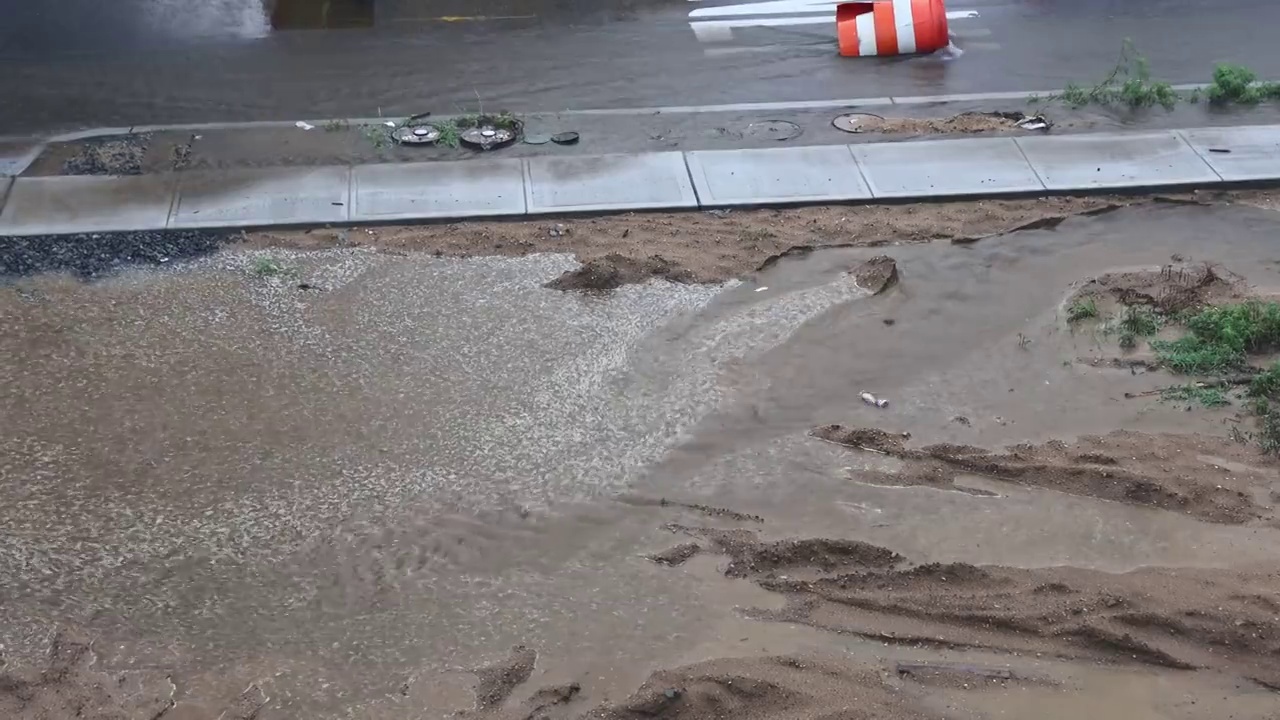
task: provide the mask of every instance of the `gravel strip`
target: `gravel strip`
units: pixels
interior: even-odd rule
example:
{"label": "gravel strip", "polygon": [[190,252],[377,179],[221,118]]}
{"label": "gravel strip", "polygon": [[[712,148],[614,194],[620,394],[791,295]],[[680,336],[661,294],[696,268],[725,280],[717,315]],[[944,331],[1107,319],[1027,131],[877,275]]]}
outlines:
{"label": "gravel strip", "polygon": [[46,272],[69,272],[84,279],[94,278],[126,265],[137,264],[159,265],[174,260],[196,257],[212,253],[233,237],[225,232],[195,231],[134,231],[130,232],[35,236],[0,236],[0,278],[15,278]]}

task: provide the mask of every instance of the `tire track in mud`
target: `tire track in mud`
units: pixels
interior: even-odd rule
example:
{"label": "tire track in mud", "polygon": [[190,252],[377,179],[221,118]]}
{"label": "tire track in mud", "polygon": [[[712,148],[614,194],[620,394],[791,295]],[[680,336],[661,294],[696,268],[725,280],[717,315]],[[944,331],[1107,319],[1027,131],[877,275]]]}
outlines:
{"label": "tire track in mud", "polygon": [[889,642],[958,648],[981,648],[1018,653],[1046,653],[1068,658],[1126,664],[1137,663],[1175,669],[1207,668],[1229,672],[1271,688],[1280,687],[1280,600],[1274,590],[1280,586],[1280,571],[1146,568],[1121,574],[1065,567],[1029,569],[959,563],[914,565],[890,550],[863,542],[816,538],[763,541],[753,531],[671,526],[672,530],[697,538],[698,552],[715,552],[730,558],[723,571],[726,576],[748,579],[788,599],[783,610],[749,612],[756,619],[797,623]]}

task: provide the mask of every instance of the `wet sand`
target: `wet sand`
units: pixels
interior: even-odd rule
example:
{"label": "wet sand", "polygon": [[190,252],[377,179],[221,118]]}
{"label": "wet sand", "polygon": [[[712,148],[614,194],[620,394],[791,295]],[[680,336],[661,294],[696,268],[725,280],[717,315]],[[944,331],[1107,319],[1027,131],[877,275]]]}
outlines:
{"label": "wet sand", "polygon": [[[1274,716],[1279,663],[1280,464],[1228,436],[1240,408],[1193,409],[1138,394],[1173,382],[1164,372],[1112,367],[1113,346],[1066,324],[1063,304],[1097,275],[1182,261],[1219,263],[1260,295],[1280,287],[1274,245],[1280,214],[1253,207],[1145,205],[958,244],[893,229],[849,233],[858,246],[785,253],[818,233],[793,221],[839,209],[764,214],[779,228],[756,257],[714,258],[717,235],[688,233],[748,215],[573,220],[561,254],[483,258],[479,243],[447,252],[418,238],[336,247],[321,235],[258,236],[208,256],[84,280],[42,274],[0,286],[4,372],[0,402],[0,591],[4,598],[2,715],[17,717],[339,718],[670,718],[1017,717],[1178,718]],[[723,285],[653,281],[588,294],[545,287],[593,253],[588,227],[615,238],[631,222],[639,239],[674,231],[662,252],[711,255],[700,281],[750,273]],[[874,296],[849,272],[877,254],[894,258],[899,280]],[[814,428],[877,429],[902,445],[824,442]],[[536,232],[529,224],[417,229],[435,238]],[[885,409],[861,402],[864,390],[891,400]]]}

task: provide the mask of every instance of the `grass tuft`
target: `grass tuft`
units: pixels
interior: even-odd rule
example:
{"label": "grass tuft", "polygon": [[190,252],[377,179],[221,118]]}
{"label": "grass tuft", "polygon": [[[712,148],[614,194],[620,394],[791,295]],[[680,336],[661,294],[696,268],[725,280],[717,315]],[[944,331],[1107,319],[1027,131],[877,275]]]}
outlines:
{"label": "grass tuft", "polygon": [[1196,403],[1209,408],[1226,406],[1230,404],[1224,392],[1218,388],[1212,388],[1194,384],[1188,384],[1166,388],[1161,393],[1161,399],[1168,401],[1182,401]]}
{"label": "grass tuft", "polygon": [[1232,64],[1220,64],[1215,67],[1212,82],[1206,90],[1206,94],[1210,102],[1216,104],[1236,104],[1251,105],[1270,100],[1280,99],[1280,83],[1268,82],[1259,82],[1255,72],[1244,66]]}
{"label": "grass tuft", "polygon": [[1094,297],[1086,297],[1077,300],[1068,308],[1067,321],[1070,323],[1078,322],[1082,320],[1096,318],[1099,313]]}
{"label": "grass tuft", "polygon": [[1249,396],[1263,400],[1264,406],[1267,399],[1276,398],[1280,391],[1280,362],[1275,362],[1269,368],[1261,372],[1251,380],[1248,391]]}
{"label": "grass tuft", "polygon": [[250,268],[250,272],[257,277],[275,277],[292,273],[291,269],[275,258],[266,257],[255,260]]}
{"label": "grass tuft", "polygon": [[1247,354],[1265,351],[1280,346],[1280,303],[1272,302],[1249,301],[1237,304],[1209,307],[1190,317],[1185,321],[1190,334],[1176,340],[1156,342],[1152,344],[1161,362],[1176,372],[1187,374],[1208,374],[1219,373],[1243,367]]}

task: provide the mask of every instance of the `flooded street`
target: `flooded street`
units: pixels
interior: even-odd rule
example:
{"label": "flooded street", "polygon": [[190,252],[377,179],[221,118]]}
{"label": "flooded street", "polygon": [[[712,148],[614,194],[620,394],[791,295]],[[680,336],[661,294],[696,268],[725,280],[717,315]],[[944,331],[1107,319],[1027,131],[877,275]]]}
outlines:
{"label": "flooded street", "polygon": [[778,0],[345,0],[86,0],[0,1],[0,136],[40,136],[81,129],[159,124],[401,117],[428,111],[440,115],[499,108],[518,113],[636,109],[676,106],[746,106],[883,97],[1054,90],[1070,83],[1092,85],[1113,72],[1124,40],[1131,39],[1150,64],[1153,78],[1176,83],[1207,82],[1215,62],[1240,62],[1264,77],[1280,77],[1280,59],[1263,36],[1246,30],[1280,21],[1280,6],[1265,0],[1072,0],[952,0],[946,4],[962,57],[841,58],[836,51],[833,4]]}
{"label": "flooded street", "polygon": [[[740,281],[698,285],[652,281],[602,293],[561,292],[543,285],[578,265],[570,255],[454,258],[368,247],[297,250],[239,248],[86,281],[50,274],[8,280],[1,288],[0,377],[0,655],[5,673],[44,666],[60,632],[94,640],[91,672],[122,673],[138,686],[118,697],[178,703],[164,718],[441,718],[476,707],[504,718],[548,685],[578,683],[554,719],[625,699],[655,670],[720,658],[829,654],[871,667],[917,660],[1000,663],[1053,682],[973,693],[955,683],[925,684],[920,708],[958,707],[955,717],[996,717],[1035,701],[1054,717],[1203,718],[1182,699],[1212,693],[1216,716],[1264,718],[1276,696],[1259,684],[1280,676],[1275,618],[1250,625],[1262,646],[1212,661],[1187,637],[1192,666],[1111,658],[1097,644],[1066,651],[1051,638],[959,636],[948,644],[882,643],[870,632],[918,632],[960,616],[875,615],[915,600],[842,599],[801,612],[786,578],[757,578],[768,555],[733,533],[864,542],[913,565],[966,562],[1009,575],[991,587],[1122,582],[1125,602],[1234,602],[1252,592],[1276,608],[1280,467],[1251,447],[1226,440],[1231,409],[1195,409],[1149,397],[1124,397],[1170,384],[1167,374],[1109,367],[1098,335],[1070,332],[1062,307],[1081,281],[1111,270],[1160,267],[1174,257],[1222,264],[1263,296],[1280,288],[1275,242],[1280,215],[1255,208],[1147,206],[962,244],[833,249],[783,259]],[[844,448],[810,434],[828,423],[910,434],[911,447],[940,443],[991,448],[1131,430],[1096,444],[1132,472],[1194,484],[1183,506],[1111,498],[1106,484],[1060,485],[969,474],[944,487],[901,482],[918,458]],[[491,707],[476,699],[472,670],[502,660],[516,644],[537,653],[529,685]],[[880,296],[858,286],[847,271],[877,253],[896,259],[900,282]],[[711,549],[669,568],[645,556],[704,537],[748,571],[735,575]],[[1152,592],[1181,573],[1207,573],[1205,584]],[[866,390],[890,400],[885,409],[861,402]],[[3,694],[0,711],[31,712]]]}

